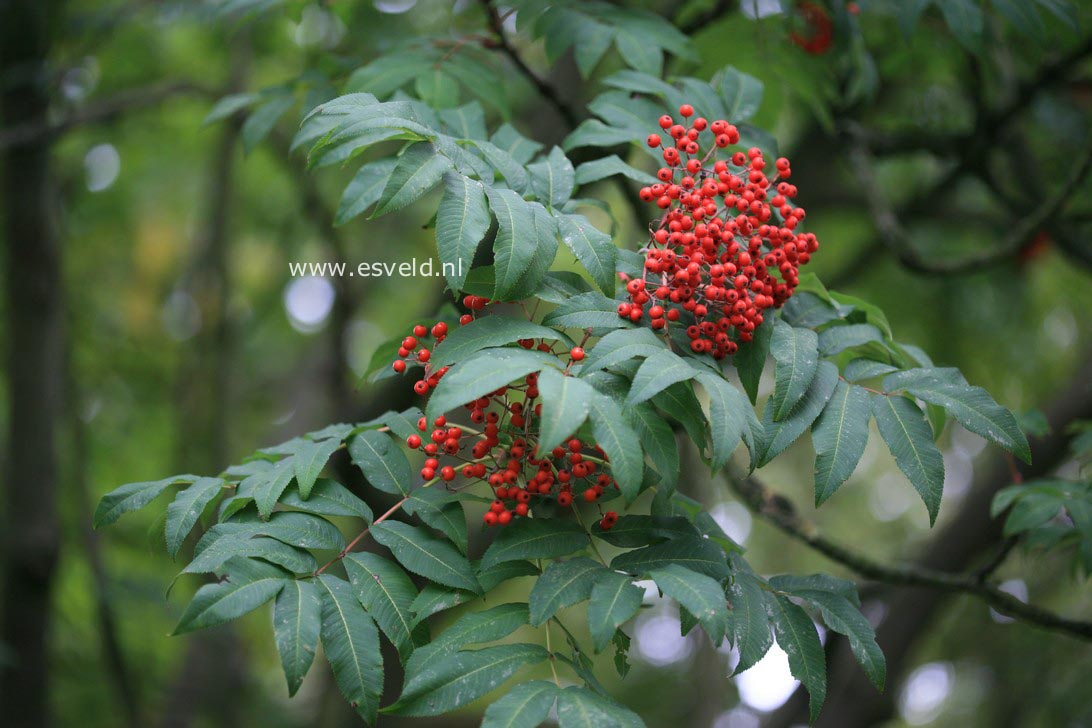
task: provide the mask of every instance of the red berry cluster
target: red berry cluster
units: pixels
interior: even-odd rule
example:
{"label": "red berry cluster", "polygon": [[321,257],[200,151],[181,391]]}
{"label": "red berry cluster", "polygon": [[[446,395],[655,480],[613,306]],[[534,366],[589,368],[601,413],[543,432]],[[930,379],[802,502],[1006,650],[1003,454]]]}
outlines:
{"label": "red berry cluster", "polygon": [[717,151],[739,143],[739,129],[726,121],[694,118],[694,108],[686,103],[678,109],[686,125],[665,114],[658,123],[671,139],[667,145],[658,133],[648,136],[648,146],[661,149],[665,166],[657,171],[658,183],[640,189],[640,198],[665,210],[657,223],[650,227],[650,240],[645,249],[644,278],[624,280],[630,301],[618,305],[618,315],[638,323],[648,314],[653,329],[666,329],[671,322],[684,322],[692,351],[719,359],[737,352],[737,341],[750,341],[766,309],[783,305],[798,284],[799,269],[819,247],[815,235],[797,231],[806,211],[790,202],[797,194],[788,159],[777,158],[772,177],[766,173],[767,164],[759,148],[733,152],[727,159],[717,159]]}
{"label": "red berry cluster", "polygon": [[[427,480],[453,481],[460,474],[470,485],[484,480],[496,497],[483,519],[486,525],[506,525],[515,517],[526,516],[538,500],[552,499],[561,507],[570,507],[576,496],[590,503],[597,502],[606,491],[618,488],[610,474],[608,458],[596,444],[575,437],[545,453],[538,453],[538,423],[541,412],[537,374],[533,373],[517,383],[510,384],[465,405],[471,423],[482,427],[451,425],[444,415],[430,423],[422,416],[416,425],[421,434],[409,435],[406,445],[427,455],[420,475]],[[408,358],[425,366],[424,376],[413,385],[418,394],[425,395],[438,384],[448,367],[430,370],[431,351],[422,341],[430,334],[436,344],[445,338],[449,327],[442,321],[430,328],[419,324],[403,342],[393,367],[396,372],[405,372]],[[530,339],[518,341],[521,347],[561,356],[550,343]],[[473,313],[483,310],[490,302],[482,297],[466,296],[463,302]],[[579,345],[567,351],[570,364],[586,357]],[[617,519],[617,514],[609,511],[599,523],[608,530]],[[461,326],[474,321],[474,313],[461,317]],[[441,464],[441,458],[447,459],[449,464]]]}

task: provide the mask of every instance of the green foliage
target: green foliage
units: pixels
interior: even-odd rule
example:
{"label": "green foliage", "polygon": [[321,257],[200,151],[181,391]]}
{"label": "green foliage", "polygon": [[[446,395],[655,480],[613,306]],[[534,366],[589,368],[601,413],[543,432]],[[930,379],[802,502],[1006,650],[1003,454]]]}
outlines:
{"label": "green foliage", "polygon": [[[525,38],[540,39],[551,63],[570,49],[581,74],[589,78],[614,49],[614,70],[559,148],[530,140],[509,123],[508,80],[490,53],[447,38],[422,38],[399,45],[348,74],[337,96],[312,97],[292,146],[306,151],[311,168],[359,164],[340,198],[335,224],[393,213],[434,223],[437,252],[450,293],[516,304],[483,314],[478,305],[464,326],[448,305],[449,334],[431,350],[424,381],[432,389],[424,411],[390,412],[370,423],[332,426],[266,450],[214,477],[183,476],[126,485],[102,498],[94,526],[108,525],[181,485],[166,509],[165,541],[169,555],[185,554],[190,532],[202,530],[182,574],[215,574],[217,581],[199,586],[175,629],[179,634],[231,621],[273,600],[273,633],[291,695],[300,688],[320,642],[340,691],[366,722],[379,715],[434,716],[466,707],[537,664],[567,671],[565,681],[523,680],[486,708],[484,726],[537,726],[555,710],[560,726],[643,725],[636,714],[607,697],[589,656],[615,646],[617,671],[624,676],[629,638],[625,630],[645,599],[634,579],[648,579],[680,609],[685,632],[698,624],[715,646],[727,640],[740,656],[737,673],[754,666],[777,641],[811,698],[811,719],[816,720],[826,693],[825,659],[813,617],[843,636],[877,689],[885,686],[886,666],[853,584],[822,575],[760,577],[700,503],[673,491],[683,472],[678,441],[685,435],[714,474],[731,464],[742,441],[753,468],[767,466],[810,429],[815,453],[815,500],[821,506],[851,477],[866,447],[872,418],[895,461],[925,502],[932,524],[938,516],[945,471],[936,441],[947,417],[1028,462],[1031,449],[1014,415],[955,370],[936,368],[920,350],[897,341],[883,311],[863,300],[829,291],[809,273],[780,312],[772,310],[729,362],[691,351],[685,341],[619,317],[617,281],[641,276],[642,257],[615,245],[611,205],[590,194],[600,182],[650,184],[659,153],[644,142],[661,113],[684,102],[738,126],[743,143],[776,154],[776,140],[751,124],[763,100],[763,83],[729,65],[708,79],[661,77],[667,54],[684,63],[697,57],[691,40],[658,15],[608,3],[518,1],[515,23]],[[597,443],[580,456],[610,476],[603,503],[626,512],[615,523],[593,505],[545,503],[500,529],[484,549],[469,526],[494,494],[482,484],[419,471],[402,444],[429,435],[439,416],[477,433],[462,415],[476,401],[509,387],[523,406],[537,387],[538,429],[494,443],[473,464],[528,446],[542,455],[576,437]],[[1092,499],[1087,485],[1044,480],[1004,490],[994,500],[995,516],[1009,508],[1004,531],[1038,547],[1074,542],[1092,567]],[[208,115],[208,123],[249,111],[241,133],[247,151],[266,139],[302,95],[291,85],[223,98]],[[984,12],[971,0],[905,3],[900,20],[909,31],[932,3],[961,43],[979,44]],[[378,519],[359,494],[322,474],[342,447],[373,489],[398,501]],[[391,642],[406,670],[400,695],[385,697],[381,639]],[[1037,34],[1042,25],[1037,7],[994,1],[1001,15]],[[527,601],[483,607],[501,584],[533,576]],[[372,370],[386,377],[401,339],[379,348]],[[508,43],[504,19],[488,5],[486,21],[498,44]],[[773,358],[773,391],[757,414],[762,375]],[[367,537],[377,548],[351,553],[341,529],[351,521],[356,546]],[[610,216],[610,235],[580,211],[595,207]],[[551,270],[561,246],[580,272]],[[447,629],[432,637],[435,615],[459,609]],[[587,629],[571,629],[563,620],[579,607]],[[1039,6],[1065,16],[1064,3],[1039,1]],[[598,550],[600,541],[617,550],[607,562]],[[551,643],[558,629],[566,646]]]}

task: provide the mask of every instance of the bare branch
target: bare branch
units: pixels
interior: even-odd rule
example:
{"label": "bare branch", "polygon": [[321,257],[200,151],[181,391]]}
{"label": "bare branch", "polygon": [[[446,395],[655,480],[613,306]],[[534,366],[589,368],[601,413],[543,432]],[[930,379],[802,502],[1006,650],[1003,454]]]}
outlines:
{"label": "bare branch", "polygon": [[1019,600],[974,573],[951,573],[911,564],[887,565],[857,552],[822,536],[816,525],[799,517],[792,502],[783,495],[772,490],[752,475],[728,472],[726,476],[731,486],[752,510],[788,535],[867,579],[900,586],[921,586],[942,591],[965,593],[978,597],[1003,614],[1084,640],[1092,641],[1092,622],[1069,619]]}

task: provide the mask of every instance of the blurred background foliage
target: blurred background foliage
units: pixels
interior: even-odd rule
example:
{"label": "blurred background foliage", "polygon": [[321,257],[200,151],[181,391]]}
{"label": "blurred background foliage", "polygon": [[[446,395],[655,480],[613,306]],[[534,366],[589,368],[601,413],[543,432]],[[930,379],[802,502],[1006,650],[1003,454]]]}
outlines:
{"label": "blurred background foliage", "polygon": [[[73,0],[48,11],[49,130],[63,265],[64,389],[57,427],[59,558],[50,609],[48,702],[56,725],[348,725],[355,721],[325,674],[311,674],[298,698],[288,701],[263,612],[203,637],[167,638],[184,600],[163,597],[173,567],[162,555],[151,509],[102,537],[88,530],[90,504],[116,485],[173,472],[213,472],[263,446],[334,421],[369,417],[403,396],[360,379],[376,346],[434,310],[444,298],[438,279],[301,279],[288,276],[289,261],[399,261],[432,256],[433,234],[419,210],[330,227],[349,168],[310,173],[287,145],[306,106],[359,67],[414,37],[460,38],[484,32],[483,13],[476,3],[427,0],[288,4],[256,17],[185,3]],[[755,123],[776,134],[823,247],[810,266],[828,286],[874,301],[886,311],[898,336],[923,348],[940,365],[955,365],[1014,411],[1047,410],[1058,393],[1088,386],[1092,184],[1081,180],[1030,241],[1004,248],[1014,229],[1068,178],[1092,133],[1092,4],[993,2],[977,34],[960,27],[939,3],[862,1],[854,16],[837,0],[823,12],[831,21],[831,47],[809,54],[791,39],[816,32],[807,3],[741,2],[641,3],[690,30],[701,62],[670,59],[667,70],[705,78],[729,63],[765,82],[765,99]],[[969,597],[952,597],[908,639],[907,657],[889,682],[890,725],[1059,726],[1092,725],[1088,688],[1092,651],[1086,643],[1014,623]],[[727,679],[732,658],[678,636],[676,616],[653,606],[635,624],[630,678],[612,687],[653,726],[686,725],[726,728],[792,724],[793,683],[777,653],[735,681]],[[810,508],[812,453],[806,438],[762,472],[828,535],[886,561],[912,558],[933,536],[924,510],[875,437],[849,485],[820,513]],[[763,573],[827,571],[853,576],[757,519],[693,458],[685,488],[705,503]],[[1092,595],[1067,554],[1015,551],[997,571],[1011,593],[1065,614],[1089,615]],[[312,71],[295,90],[300,103],[275,121],[269,135],[244,153],[244,117],[202,125],[215,100],[228,93],[278,87]],[[513,124],[531,138],[557,144],[569,130],[564,120],[506,60],[495,53]],[[956,427],[941,437],[948,472],[938,531],[956,516],[988,456],[980,439]],[[518,36],[516,49],[577,112],[603,88],[594,81],[622,65],[609,54],[591,81],[582,81],[569,54],[549,65],[542,44]],[[636,249],[641,226],[614,185],[597,187],[621,223],[616,242]],[[866,584],[863,590],[876,621],[892,606],[884,589]],[[876,195],[902,218],[896,235],[877,222]],[[984,258],[967,270],[915,270],[917,260],[943,269],[969,256]],[[837,674],[833,673],[828,719],[838,720]],[[908,34],[905,6],[927,6]],[[852,162],[861,142],[872,182]],[[0,149],[13,146],[19,128],[0,130]],[[5,321],[14,317],[12,296],[4,296]],[[4,336],[9,361],[20,354]]]}

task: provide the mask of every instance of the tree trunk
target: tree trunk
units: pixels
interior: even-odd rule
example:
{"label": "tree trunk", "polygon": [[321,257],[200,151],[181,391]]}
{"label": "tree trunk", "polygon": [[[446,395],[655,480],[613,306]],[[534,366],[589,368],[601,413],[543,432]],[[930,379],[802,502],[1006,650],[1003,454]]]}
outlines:
{"label": "tree trunk", "polygon": [[[48,638],[51,608],[51,591],[59,547],[59,530],[56,508],[57,471],[55,435],[62,385],[62,283],[60,246],[54,223],[56,211],[52,197],[49,138],[7,148],[0,158],[0,193],[3,197],[6,274],[8,350],[7,387],[9,399],[7,464],[4,480],[7,519],[2,583],[3,597],[0,640],[13,654],[0,673],[0,711],[9,726],[43,726],[48,724]],[[46,56],[49,49],[51,25],[60,12],[60,2],[41,0],[6,0],[0,4],[0,111],[3,127],[45,123],[49,101]]]}

